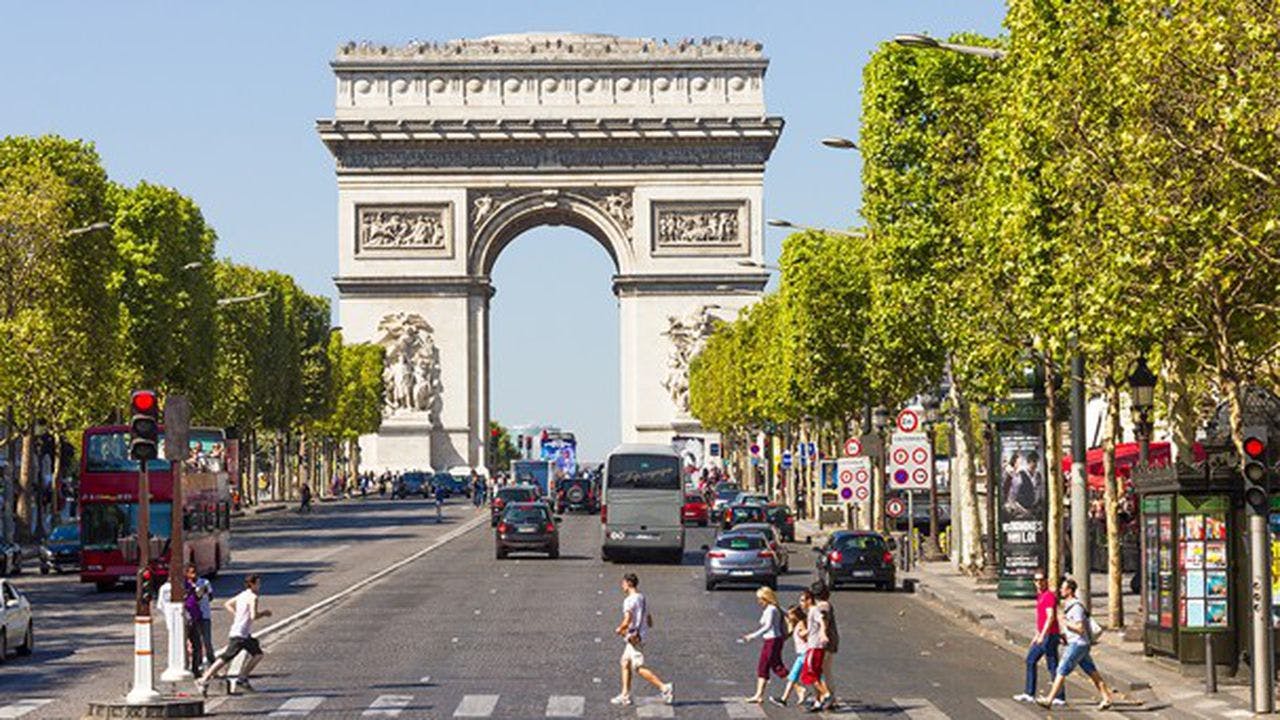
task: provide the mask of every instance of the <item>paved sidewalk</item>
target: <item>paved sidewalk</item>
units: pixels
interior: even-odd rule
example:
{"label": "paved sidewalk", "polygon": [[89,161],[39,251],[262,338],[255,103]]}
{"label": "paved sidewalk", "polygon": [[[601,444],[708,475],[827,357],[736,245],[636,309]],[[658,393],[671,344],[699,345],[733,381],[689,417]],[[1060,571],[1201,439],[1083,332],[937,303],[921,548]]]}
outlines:
{"label": "paved sidewalk", "polygon": [[[1131,700],[1142,702],[1159,716],[1203,718],[1235,718],[1252,717],[1248,685],[1227,685],[1238,680],[1220,677],[1217,695],[1206,695],[1202,676],[1184,676],[1171,661],[1144,656],[1141,639],[1125,639],[1124,632],[1108,631],[1092,653],[1108,683]],[[1024,655],[1034,633],[1034,600],[1001,600],[996,597],[995,586],[958,573],[947,562],[919,563],[911,572],[899,575],[905,584],[912,584],[917,598],[940,612],[972,626],[983,636],[1018,655]],[[814,522],[797,521],[797,536],[818,543],[825,540],[832,528],[820,530]],[[1092,579],[1093,608],[1106,612],[1106,574],[1095,574]],[[1137,627],[1140,620],[1137,614],[1138,596],[1129,593],[1125,597],[1127,625]],[[1021,677],[1007,678],[1010,696],[1020,691]]]}

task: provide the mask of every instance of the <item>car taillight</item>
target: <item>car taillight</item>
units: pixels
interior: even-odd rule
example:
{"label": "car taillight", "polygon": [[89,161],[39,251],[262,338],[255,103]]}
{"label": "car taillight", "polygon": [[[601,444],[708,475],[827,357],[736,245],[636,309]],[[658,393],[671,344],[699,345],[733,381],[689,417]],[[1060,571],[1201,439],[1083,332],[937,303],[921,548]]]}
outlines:
{"label": "car taillight", "polygon": [[774,552],[771,550],[763,550],[758,553],[758,557],[765,558],[770,558],[774,557]]}
{"label": "car taillight", "polygon": [[551,533],[555,531],[556,527],[553,523],[548,523],[546,527],[546,532]]}
{"label": "car taillight", "polygon": [[893,562],[893,554],[887,550],[882,557],[882,561],[884,564],[891,565]]}
{"label": "car taillight", "polygon": [[794,517],[788,516],[786,517],[785,518],[785,523],[790,525],[794,524],[795,520]]}
{"label": "car taillight", "polygon": [[497,527],[498,532],[504,534],[508,532],[509,526],[505,522],[501,522]]}
{"label": "car taillight", "polygon": [[500,509],[505,506],[505,502],[502,498],[498,498],[494,500],[494,506]]}
{"label": "car taillight", "polygon": [[830,561],[836,563],[842,562],[842,552],[838,551],[839,550],[830,552],[828,556]]}
{"label": "car taillight", "polygon": [[602,524],[607,522],[607,505],[601,504],[601,513],[600,515]]}
{"label": "car taillight", "polygon": [[716,551],[712,551],[707,553],[707,557],[713,559],[721,559],[725,557],[725,553]]}

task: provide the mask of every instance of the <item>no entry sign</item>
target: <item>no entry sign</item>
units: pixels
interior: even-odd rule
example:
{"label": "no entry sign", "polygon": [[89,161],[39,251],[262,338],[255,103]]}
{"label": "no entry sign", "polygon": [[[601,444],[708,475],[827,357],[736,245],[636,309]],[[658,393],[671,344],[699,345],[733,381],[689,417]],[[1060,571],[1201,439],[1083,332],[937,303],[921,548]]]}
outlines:
{"label": "no entry sign", "polygon": [[886,502],[885,511],[888,516],[892,518],[896,518],[900,517],[904,514],[906,509],[905,504],[899,497],[893,497]]}
{"label": "no entry sign", "polygon": [[866,502],[870,498],[871,486],[871,467],[870,458],[862,457],[846,458],[838,460],[836,465],[837,491],[840,501],[845,504]]}
{"label": "no entry sign", "polygon": [[927,434],[921,433],[899,433],[893,435],[887,457],[886,475],[890,489],[921,490],[929,489],[930,484],[930,471],[933,461],[933,455]]}

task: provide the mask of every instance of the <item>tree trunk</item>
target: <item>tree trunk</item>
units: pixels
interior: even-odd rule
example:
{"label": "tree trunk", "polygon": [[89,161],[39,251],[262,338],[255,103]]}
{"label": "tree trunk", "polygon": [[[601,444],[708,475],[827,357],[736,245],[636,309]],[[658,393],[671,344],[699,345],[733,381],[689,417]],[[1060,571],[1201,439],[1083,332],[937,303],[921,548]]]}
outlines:
{"label": "tree trunk", "polygon": [[248,433],[248,454],[247,463],[241,462],[242,466],[246,466],[248,474],[247,483],[242,486],[244,493],[243,501],[248,504],[256,505],[259,500],[257,457],[257,432],[255,428]]}
{"label": "tree trunk", "polygon": [[1108,615],[1110,627],[1121,628],[1124,621],[1122,563],[1120,531],[1118,512],[1120,495],[1115,458],[1116,446],[1120,439],[1122,429],[1120,419],[1120,388],[1108,372],[1105,387],[1107,400],[1106,429],[1103,440],[1104,506],[1107,540],[1108,574]]}
{"label": "tree trunk", "polygon": [[24,429],[21,438],[20,462],[18,479],[16,523],[17,527],[16,537],[20,542],[32,540],[33,536],[34,501],[32,484],[33,437],[30,429]]}
{"label": "tree trunk", "polygon": [[52,524],[56,524],[60,516],[59,507],[62,500],[61,492],[62,454],[61,450],[63,441],[61,433],[53,433],[55,451],[52,460],[52,501],[50,512],[53,516]]}
{"label": "tree trunk", "polygon": [[1062,575],[1064,540],[1064,486],[1061,467],[1062,447],[1058,410],[1059,403],[1054,385],[1057,375],[1052,359],[1046,358],[1044,364],[1045,370],[1046,417],[1045,426],[1046,448],[1046,489],[1048,501],[1047,539],[1048,547],[1047,574],[1051,587],[1057,587]]}
{"label": "tree trunk", "polygon": [[1197,416],[1195,399],[1184,363],[1177,358],[1169,357],[1165,361],[1162,373],[1163,386],[1167,395],[1168,423],[1172,438],[1172,460],[1190,463],[1194,461],[1193,450],[1197,428]]}
{"label": "tree trunk", "polygon": [[972,408],[958,381],[953,379],[950,393],[955,416],[955,446],[953,456],[951,497],[952,501],[951,518],[953,525],[960,524],[960,541],[959,554],[961,571],[967,574],[976,574],[981,564],[981,531],[978,504],[976,463],[974,449],[978,446],[974,434]]}
{"label": "tree trunk", "polygon": [[285,483],[284,477],[287,472],[285,464],[284,434],[279,431],[275,431],[273,439],[273,463],[271,483],[271,499],[276,502],[282,499],[282,489]]}
{"label": "tree trunk", "polygon": [[312,458],[309,440],[306,432],[299,433],[298,444],[299,476],[298,486],[299,494],[302,485],[308,485],[312,484]]}

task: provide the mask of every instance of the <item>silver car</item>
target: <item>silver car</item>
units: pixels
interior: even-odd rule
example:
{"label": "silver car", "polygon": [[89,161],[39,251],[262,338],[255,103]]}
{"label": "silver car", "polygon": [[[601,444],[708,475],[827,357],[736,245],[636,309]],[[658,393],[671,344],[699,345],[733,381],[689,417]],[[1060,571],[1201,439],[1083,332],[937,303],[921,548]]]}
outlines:
{"label": "silver car", "polygon": [[10,649],[16,648],[19,655],[30,655],[34,647],[32,608],[27,598],[17,590],[15,586],[6,580],[0,579],[0,664],[6,660]]}
{"label": "silver car", "polygon": [[714,546],[704,546],[704,564],[705,584],[708,591],[714,590],[717,585],[725,583],[745,583],[755,585],[763,585],[777,589],[778,566],[767,537],[758,531],[741,532],[736,529],[717,536]]}
{"label": "silver car", "polygon": [[763,534],[766,538],[770,548],[774,554],[775,563],[780,573],[785,573],[789,571],[789,550],[774,525],[767,523],[744,523],[733,527],[733,532],[757,532]]}

